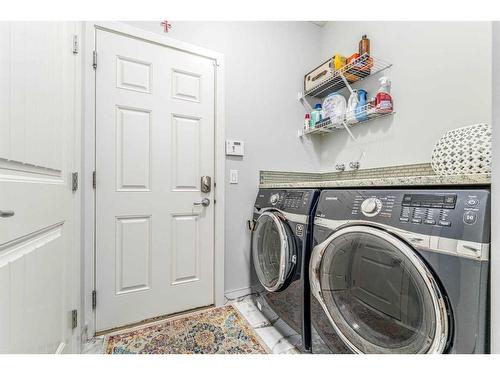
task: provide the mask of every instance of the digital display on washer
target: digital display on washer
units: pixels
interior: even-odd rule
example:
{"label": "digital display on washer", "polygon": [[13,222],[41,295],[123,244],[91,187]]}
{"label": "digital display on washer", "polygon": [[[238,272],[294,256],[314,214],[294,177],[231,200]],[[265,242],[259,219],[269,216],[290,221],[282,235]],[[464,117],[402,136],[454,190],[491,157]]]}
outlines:
{"label": "digital display on washer", "polygon": [[444,208],[448,208],[450,209],[455,207],[456,200],[457,196],[456,194],[447,194],[443,195],[433,194],[405,194],[403,198],[402,205],[404,206],[421,207]]}
{"label": "digital display on washer", "polygon": [[302,192],[289,192],[288,194],[287,192],[286,198],[295,199],[300,199],[305,194]]}

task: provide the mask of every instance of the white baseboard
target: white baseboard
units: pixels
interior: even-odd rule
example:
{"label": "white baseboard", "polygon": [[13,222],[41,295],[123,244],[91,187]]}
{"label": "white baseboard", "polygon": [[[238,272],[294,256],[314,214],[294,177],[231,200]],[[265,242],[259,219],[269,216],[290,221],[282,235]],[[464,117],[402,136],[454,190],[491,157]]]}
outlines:
{"label": "white baseboard", "polygon": [[242,297],[251,293],[252,291],[251,287],[247,287],[243,288],[237,289],[230,291],[226,291],[225,293],[225,297],[230,300],[236,299]]}

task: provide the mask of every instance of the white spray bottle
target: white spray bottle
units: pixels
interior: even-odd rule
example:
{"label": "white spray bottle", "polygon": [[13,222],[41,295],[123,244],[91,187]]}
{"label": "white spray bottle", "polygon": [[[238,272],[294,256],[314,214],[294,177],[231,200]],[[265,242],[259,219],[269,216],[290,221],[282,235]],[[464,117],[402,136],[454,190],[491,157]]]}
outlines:
{"label": "white spray bottle", "polygon": [[393,110],[393,101],[390,92],[391,86],[391,82],[388,77],[384,76],[379,79],[381,86],[379,89],[375,98],[375,109],[377,113],[391,113]]}

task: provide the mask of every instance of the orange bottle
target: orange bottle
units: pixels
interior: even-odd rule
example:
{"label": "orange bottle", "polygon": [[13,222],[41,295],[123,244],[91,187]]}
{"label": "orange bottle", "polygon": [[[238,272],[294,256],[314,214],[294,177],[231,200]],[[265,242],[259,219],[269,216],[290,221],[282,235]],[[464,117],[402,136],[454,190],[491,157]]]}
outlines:
{"label": "orange bottle", "polygon": [[367,35],[363,35],[362,38],[359,43],[359,55],[361,56],[366,53],[367,54],[369,55],[370,53],[370,41],[367,37]]}

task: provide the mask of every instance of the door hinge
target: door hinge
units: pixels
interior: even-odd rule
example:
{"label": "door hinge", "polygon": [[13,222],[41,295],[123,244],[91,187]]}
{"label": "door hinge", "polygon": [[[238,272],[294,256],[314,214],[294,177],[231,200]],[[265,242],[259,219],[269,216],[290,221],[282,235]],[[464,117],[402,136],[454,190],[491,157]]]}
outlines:
{"label": "door hinge", "polygon": [[78,37],[77,35],[73,35],[73,49],[72,51],[74,55],[78,54],[79,52],[79,48]]}
{"label": "door hinge", "polygon": [[92,65],[94,70],[96,70],[97,66],[97,51],[94,50],[93,53],[93,65]]}
{"label": "door hinge", "polygon": [[96,171],[93,171],[92,176],[92,183],[93,189],[96,189]]}
{"label": "door hinge", "polygon": [[93,290],[92,293],[92,310],[95,310],[96,309],[97,299],[97,295],[96,290]]}
{"label": "door hinge", "polygon": [[78,324],[78,313],[76,309],[71,311],[71,325],[72,329],[73,329],[77,328]]}
{"label": "door hinge", "polygon": [[72,175],[72,191],[75,192],[78,190],[78,172],[73,172]]}

